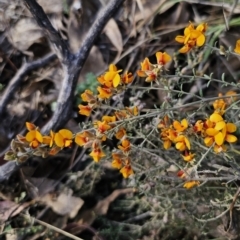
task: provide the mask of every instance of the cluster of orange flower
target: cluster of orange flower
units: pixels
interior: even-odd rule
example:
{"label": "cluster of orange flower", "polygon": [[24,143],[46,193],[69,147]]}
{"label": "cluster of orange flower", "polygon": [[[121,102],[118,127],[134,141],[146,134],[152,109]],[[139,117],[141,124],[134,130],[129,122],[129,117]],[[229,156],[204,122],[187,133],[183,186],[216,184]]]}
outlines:
{"label": "cluster of orange flower", "polygon": [[163,66],[167,63],[171,61],[172,57],[165,52],[157,52],[156,55],[157,60],[157,64],[151,64],[148,58],[145,58],[143,62],[141,64],[141,69],[137,71],[138,76],[147,78],[144,80],[147,82],[152,82],[156,81],[160,77],[163,70],[164,69]]}
{"label": "cluster of orange flower", "polygon": [[[17,160],[20,162],[26,161],[31,155],[36,155],[44,157],[55,154],[65,147],[70,147],[74,142],[80,146],[91,149],[90,155],[96,163],[106,155],[103,151],[102,143],[106,140],[110,133],[113,133],[120,142],[117,149],[112,152],[112,167],[119,169],[125,179],[134,173],[131,166],[132,152],[132,147],[127,135],[127,130],[123,127],[119,125],[117,121],[122,121],[133,117],[138,115],[138,108],[134,107],[130,108],[126,107],[125,109],[114,112],[113,116],[103,116],[101,121],[95,121],[93,130],[80,132],[75,134],[67,129],[62,129],[55,133],[51,131],[48,136],[42,135],[38,127],[31,123],[25,123],[28,131],[25,136],[18,135],[16,140],[12,140],[11,150],[5,154],[5,160]],[[212,147],[217,154],[227,149],[225,143],[233,143],[237,141],[237,137],[233,134],[237,128],[235,124],[226,122],[223,117],[227,106],[231,104],[234,99],[235,92],[230,91],[226,95],[224,99],[220,93],[220,98],[213,103],[214,112],[210,117],[204,120],[197,120],[195,124],[191,125],[187,119],[182,119],[181,121],[171,120],[167,115],[159,122],[158,127],[160,130],[160,137],[163,141],[163,145],[164,149],[169,149],[173,144],[181,154],[184,160],[188,162],[193,162],[196,154],[191,151],[192,141],[201,138],[207,147]],[[81,96],[82,100],[88,105],[79,105],[79,113],[86,116],[90,116],[91,112],[95,109],[100,106],[102,102],[119,93],[125,90],[127,85],[133,82],[133,73],[128,73],[120,74],[122,70],[118,70],[112,63],[106,73],[97,78],[100,84],[97,88],[98,94],[94,96],[93,92],[87,89]],[[186,53],[195,47],[201,47],[205,42],[205,36],[204,34],[207,29],[207,23],[202,23],[195,28],[191,22],[185,29],[183,36],[177,36],[175,40],[184,45],[178,52]],[[141,64],[141,69],[137,71],[138,76],[144,77],[146,82],[155,82],[160,79],[165,66],[173,58],[165,52],[156,52],[157,64],[152,64],[147,57]],[[199,181],[191,181],[196,175],[194,167],[179,171],[178,176],[186,181],[184,185],[185,188],[191,188],[194,186],[199,185]],[[238,40],[234,51],[240,54],[240,40]]]}
{"label": "cluster of orange flower", "polygon": [[205,41],[206,38],[204,34],[207,29],[207,24],[205,23],[199,24],[195,29],[194,25],[190,22],[190,23],[184,30],[184,34],[183,36],[179,35],[175,38],[176,41],[184,45],[179,51],[181,53],[186,53],[190,51],[194,46],[200,47],[204,45]]}
{"label": "cluster of orange flower", "polygon": [[75,142],[80,146],[87,148],[92,148],[90,155],[95,162],[99,162],[101,158],[105,156],[105,154],[102,150],[102,142],[108,138],[106,134],[111,131],[115,131],[115,137],[122,143],[118,147],[118,149],[112,153],[112,167],[119,169],[123,176],[125,178],[129,177],[133,172],[131,165],[131,160],[130,156],[131,152],[131,146],[130,142],[127,138],[127,134],[125,128],[121,127],[119,129],[115,123],[118,120],[122,120],[138,115],[138,111],[137,107],[129,108],[127,107],[123,110],[115,111],[114,116],[103,116],[101,121],[97,121],[94,123],[95,129],[95,133],[89,132],[90,131],[85,131],[81,133],[77,133],[75,138]]}
{"label": "cluster of orange flower", "polygon": [[[226,93],[225,98],[220,98],[214,101],[213,105],[214,111],[210,116],[210,117],[204,120],[197,120],[195,124],[191,125],[189,123],[186,119],[181,120],[181,122],[175,120],[172,122],[167,115],[162,119],[158,125],[158,127],[160,130],[160,136],[163,141],[163,145],[164,149],[168,149],[174,144],[176,149],[181,153],[181,155],[185,161],[189,162],[194,160],[196,154],[191,152],[191,142],[197,138],[202,138],[204,143],[207,147],[213,147],[215,153],[219,153],[227,150],[226,143],[234,143],[237,141],[237,137],[231,133],[236,132],[237,128],[235,124],[226,122],[223,117],[227,106],[228,106],[235,100],[234,95],[236,95],[236,92],[230,91]],[[199,181],[187,181],[183,187],[190,188],[196,185],[199,185]],[[186,179],[187,177],[185,171],[180,171],[179,177]],[[222,97],[222,94],[219,94],[219,97]]]}
{"label": "cluster of orange flower", "polygon": [[26,128],[29,130],[25,136],[17,135],[17,140],[13,140],[11,147],[13,151],[6,152],[5,159],[10,160],[16,159],[20,162],[23,162],[28,159],[31,155],[35,155],[44,157],[44,158],[50,155],[56,155],[62,148],[67,147],[71,147],[74,137],[73,133],[67,129],[62,129],[55,133],[51,130],[49,135],[42,135],[38,127],[31,123],[26,122]]}
{"label": "cluster of orange flower", "polygon": [[130,84],[133,80],[133,76],[132,73],[126,73],[122,75],[118,74],[123,70],[118,70],[116,66],[112,63],[109,67],[109,69],[105,74],[98,77],[98,82],[102,85],[97,87],[97,89],[99,93],[97,96],[93,95],[93,91],[87,90],[81,95],[83,101],[88,103],[88,105],[81,105],[81,104],[78,106],[80,110],[79,113],[86,116],[90,116],[91,113],[93,109],[97,108],[103,100],[108,99],[113,95],[117,93],[119,93],[124,90],[126,85]]}

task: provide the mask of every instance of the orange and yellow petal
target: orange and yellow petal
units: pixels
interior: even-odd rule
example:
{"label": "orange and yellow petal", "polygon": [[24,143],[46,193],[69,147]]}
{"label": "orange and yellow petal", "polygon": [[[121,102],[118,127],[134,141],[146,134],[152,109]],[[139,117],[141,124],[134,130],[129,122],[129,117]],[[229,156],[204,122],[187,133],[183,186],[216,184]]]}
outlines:
{"label": "orange and yellow petal", "polygon": [[130,141],[126,139],[125,139],[120,143],[122,144],[117,147],[124,152],[128,152],[130,149]]}
{"label": "orange and yellow petal", "polygon": [[199,185],[201,183],[198,181],[188,181],[184,183],[183,187],[187,189],[190,189],[194,187]]}
{"label": "orange and yellow petal", "polygon": [[129,165],[127,165],[123,167],[120,171],[121,174],[122,172],[123,177],[126,178],[127,178],[134,173],[131,166]]}
{"label": "orange and yellow petal", "polygon": [[225,142],[226,141],[229,143],[233,143],[237,141],[237,137],[231,134],[227,134],[225,138]]}
{"label": "orange and yellow petal", "polygon": [[170,61],[172,60],[170,59],[172,59],[170,55],[169,55],[165,52],[161,53],[163,52],[157,52],[156,54],[157,62],[158,64],[163,65],[164,65]]}
{"label": "orange and yellow petal", "polygon": [[99,91],[98,97],[102,99],[107,99],[111,97],[112,95],[113,94],[111,89],[106,87],[99,87],[101,86],[97,87],[98,93]]}
{"label": "orange and yellow petal", "polygon": [[90,115],[92,111],[92,108],[88,105],[80,105],[82,104],[78,105],[79,110],[79,114],[87,116],[91,116]]}
{"label": "orange and yellow petal", "polygon": [[26,123],[26,129],[27,127],[28,131],[35,130],[37,128],[33,123],[27,122]]}
{"label": "orange and yellow petal", "polygon": [[234,51],[236,53],[240,54],[240,40],[237,40],[236,45]]}
{"label": "orange and yellow petal", "polygon": [[103,151],[99,148],[94,148],[90,154],[89,154],[93,159],[95,162],[99,162],[101,158],[104,158],[102,157],[106,156]]}
{"label": "orange and yellow petal", "polygon": [[116,138],[120,140],[121,139],[126,135],[126,130],[124,128],[120,128],[115,135]]}

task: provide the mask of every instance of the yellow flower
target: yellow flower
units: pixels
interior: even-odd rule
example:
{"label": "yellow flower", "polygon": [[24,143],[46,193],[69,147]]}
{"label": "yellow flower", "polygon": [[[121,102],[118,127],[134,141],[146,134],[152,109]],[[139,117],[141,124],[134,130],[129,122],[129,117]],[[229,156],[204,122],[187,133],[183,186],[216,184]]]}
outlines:
{"label": "yellow flower", "polygon": [[43,142],[43,138],[41,133],[38,130],[34,129],[36,130],[32,130],[27,133],[25,137],[26,141],[30,143],[29,145],[31,146],[29,147],[36,148]]}
{"label": "yellow flower", "polygon": [[126,130],[124,128],[120,128],[115,135],[116,138],[120,140],[121,139],[126,135]]}
{"label": "yellow flower", "polygon": [[142,77],[146,77],[145,81],[147,82],[151,82],[156,80],[157,78],[158,73],[159,69],[154,69],[153,65],[150,62],[148,58],[145,58],[143,62],[141,64],[141,70],[138,70],[137,72],[138,76]]}
{"label": "yellow flower", "polygon": [[79,109],[79,114],[87,116],[90,116],[92,109],[89,105],[80,105],[82,104],[78,105],[78,107],[80,110]]}
{"label": "yellow flower", "polygon": [[183,187],[187,189],[190,189],[194,187],[199,185],[201,183],[198,181],[188,181],[184,183]]}
{"label": "yellow flower", "polygon": [[187,129],[188,125],[188,121],[185,119],[184,118],[181,122],[181,123],[177,121],[174,121],[173,124],[174,129],[178,132],[182,132]]}
{"label": "yellow flower", "polygon": [[122,120],[127,118],[127,114],[125,110],[119,110],[121,111],[117,111],[114,113],[116,117],[118,120]]}
{"label": "yellow flower", "polygon": [[186,151],[185,151],[183,156],[182,154],[183,159],[188,162],[193,160],[195,155],[195,154],[190,153],[192,152]]}
{"label": "yellow flower", "polygon": [[71,131],[67,129],[61,129],[59,132],[55,133],[54,140],[56,145],[61,148],[66,147],[70,147],[72,143],[73,135]]}
{"label": "yellow flower", "polygon": [[235,50],[234,48],[234,52],[237,52],[235,53],[240,54],[240,40],[237,40]]}
{"label": "yellow flower", "polygon": [[107,123],[111,123],[116,121],[116,116],[108,116],[106,115],[102,117],[102,121],[105,121]]}
{"label": "yellow flower", "polygon": [[132,73],[126,73],[122,76],[122,80],[123,84],[128,84],[132,82],[133,81],[133,77]]}
{"label": "yellow flower", "polygon": [[156,54],[157,62],[158,64],[163,66],[164,65],[170,61],[172,60],[170,59],[172,59],[170,55],[169,55],[165,52],[161,53],[163,52],[157,52]]}
{"label": "yellow flower", "polygon": [[[226,105],[226,101],[225,103],[224,99],[220,98],[222,99],[218,99],[214,101],[213,105],[214,111],[215,109],[214,113],[218,113],[219,115],[223,115],[225,113]],[[220,97],[223,95],[220,93],[217,95]]]}
{"label": "yellow flower", "polygon": [[27,127],[28,131],[35,130],[37,127],[33,124],[29,122],[26,122],[26,129]]}
{"label": "yellow flower", "polygon": [[138,70],[137,72],[138,76],[143,77],[147,77],[146,73],[144,72],[149,71],[151,71],[153,69],[152,65],[149,60],[148,58],[145,58],[143,62],[141,62],[141,70]]}
{"label": "yellow flower", "polygon": [[217,130],[213,128],[208,128],[206,131],[207,136],[204,140],[206,146],[209,147],[210,147],[215,141],[217,145],[222,145],[224,141],[224,137],[221,131]]}
{"label": "yellow flower", "polygon": [[95,129],[96,127],[99,133],[103,133],[112,128],[111,127],[109,124],[108,125],[106,121],[97,121],[94,123]]}
{"label": "yellow flower", "polygon": [[126,178],[127,178],[134,173],[132,169],[131,165],[125,165],[120,171],[121,174],[122,172],[123,177]]}
{"label": "yellow flower", "polygon": [[225,141],[227,141],[229,143],[233,143],[237,141],[237,137],[229,133],[232,133],[236,131],[237,129],[236,125],[232,123],[227,123],[225,127],[224,126],[222,133],[223,131],[223,135],[225,139]]}
{"label": "yellow flower", "polygon": [[175,139],[177,136],[177,132],[176,134],[175,130],[168,128],[164,128],[163,130],[162,128],[161,135],[160,133],[161,138],[163,141],[163,146],[165,150],[166,148],[166,150],[170,148],[172,144],[172,143]]}
{"label": "yellow flower", "polygon": [[102,99],[109,99],[112,95],[113,94],[111,88],[105,87],[99,87],[101,86],[97,87],[98,93],[99,91],[98,97]]}
{"label": "yellow flower", "polygon": [[124,152],[128,152],[130,149],[130,141],[126,139],[124,139],[121,143],[121,145],[118,145],[118,148]]}
{"label": "yellow flower", "polygon": [[161,119],[158,125],[158,128],[162,129],[160,128],[166,128],[170,126],[170,120],[168,116],[166,115],[162,118],[164,119]]}
{"label": "yellow flower", "polygon": [[198,121],[194,124],[193,129],[196,133],[202,133],[203,129],[203,126],[204,124],[202,120],[196,120]]}
{"label": "yellow flower", "polygon": [[93,94],[93,92],[89,90],[85,90],[85,92],[81,94],[81,97],[84,102],[87,102],[93,104],[96,102],[96,98],[95,97]]}
{"label": "yellow flower", "polygon": [[138,108],[139,107],[135,106],[131,108],[127,107],[125,107],[127,112],[130,116],[130,117],[133,116],[137,116],[138,114]]}
{"label": "yellow flower", "polygon": [[94,138],[94,135],[88,131],[85,131],[81,133],[77,133],[75,137],[75,142],[80,146],[85,146],[89,141],[90,140]]}
{"label": "yellow flower", "polygon": [[106,156],[102,150],[101,149],[101,148],[96,147],[98,148],[93,148],[92,152],[89,154],[93,159],[95,162],[99,162],[102,157]]}
{"label": "yellow flower", "polygon": [[112,87],[116,88],[120,83],[121,82],[121,78],[119,74],[122,70],[117,70],[117,68],[114,64],[110,64],[109,68],[109,72],[108,70],[104,75],[104,80],[105,80],[104,84],[108,87]]}
{"label": "yellow flower", "polygon": [[50,146],[48,147],[52,147],[53,146],[55,133],[51,130],[50,132],[50,136],[43,136],[43,144],[46,144]]}
{"label": "yellow flower", "polygon": [[184,45],[179,51],[179,52],[184,53],[188,52],[190,50],[195,46],[201,47],[205,42],[205,36],[204,34],[207,29],[207,24],[205,23],[203,23],[197,26],[196,30],[191,22],[184,30],[184,36],[182,36],[180,35],[175,38],[176,41]]}
{"label": "yellow flower", "polygon": [[122,160],[124,157],[124,155],[120,153],[112,153],[112,159],[113,157],[112,166],[114,168],[120,169],[122,166]]}
{"label": "yellow flower", "polygon": [[175,143],[176,150],[177,149],[182,152],[183,151],[187,150],[186,149],[190,150],[190,143],[187,137],[183,135],[179,135],[181,136],[176,137],[174,141],[175,141],[176,145]]}

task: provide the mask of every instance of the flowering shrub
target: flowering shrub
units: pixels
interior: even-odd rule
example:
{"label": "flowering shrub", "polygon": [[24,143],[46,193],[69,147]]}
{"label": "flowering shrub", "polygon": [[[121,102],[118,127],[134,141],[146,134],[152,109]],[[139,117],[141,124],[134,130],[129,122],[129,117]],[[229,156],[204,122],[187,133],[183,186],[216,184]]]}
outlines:
{"label": "flowering shrub", "polygon": [[[237,130],[238,124],[234,116],[236,103],[238,102],[237,85],[214,79],[210,76],[192,75],[191,82],[201,78],[208,82],[207,86],[213,81],[218,81],[224,86],[232,86],[233,90],[227,91],[223,89],[224,94],[219,92],[218,97],[208,98],[196,94],[192,96],[200,100],[191,103],[182,104],[176,100],[183,94],[189,95],[190,93],[182,91],[180,82],[172,80],[172,76],[168,74],[167,65],[173,61],[173,57],[165,52],[157,52],[155,62],[151,63],[148,57],[143,60],[136,74],[147,83],[147,87],[137,86],[134,81],[134,74],[118,69],[114,64],[110,64],[109,69],[97,79],[99,84],[97,88],[98,94],[94,94],[91,90],[87,89],[81,95],[81,99],[85,104],[79,104],[79,114],[89,117],[100,109],[110,108],[110,115],[103,115],[95,121],[86,129],[82,129],[78,132],[74,133],[67,129],[61,129],[57,132],[52,131],[47,135],[43,135],[38,127],[27,121],[26,126],[28,131],[25,136],[18,135],[12,142],[11,149],[5,156],[5,160],[15,160],[20,163],[26,161],[30,156],[35,155],[45,157],[56,154],[64,148],[69,148],[74,144],[89,149],[89,155],[97,164],[104,159],[111,160],[112,167],[118,169],[124,178],[141,174],[141,152],[157,157],[156,151],[160,150],[165,153],[169,151],[174,152],[174,163],[178,168],[174,174],[181,181],[184,188],[190,189],[207,181],[208,176],[212,176],[213,172],[205,170],[202,164],[210,156],[220,156],[224,159],[230,158],[235,150],[234,145],[238,140]],[[152,109],[145,109],[139,101],[133,102],[132,106],[111,107],[111,100],[128,90],[137,89],[143,92],[150,90],[163,90],[168,94],[162,105]],[[180,53],[189,54],[203,51],[206,40],[207,23],[200,24],[195,28],[191,22],[184,30],[183,34],[174,39],[183,46],[179,49]],[[234,51],[240,54],[240,40],[238,40]],[[107,147],[107,140],[112,141],[115,146]],[[177,71],[176,75],[186,80],[182,73]]]}

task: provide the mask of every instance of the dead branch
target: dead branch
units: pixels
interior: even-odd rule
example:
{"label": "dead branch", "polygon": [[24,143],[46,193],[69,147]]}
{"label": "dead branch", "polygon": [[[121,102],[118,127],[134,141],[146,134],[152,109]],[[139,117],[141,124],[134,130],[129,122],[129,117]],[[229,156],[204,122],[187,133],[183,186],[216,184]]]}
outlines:
{"label": "dead branch", "polygon": [[[50,120],[44,127],[42,130],[43,132],[48,133],[51,129],[55,130],[60,128],[68,121],[71,116],[72,105],[74,93],[80,73],[85,62],[92,47],[94,42],[102,31],[105,25],[108,21],[120,7],[124,0],[111,0],[99,13],[94,23],[87,34],[79,51],[75,54],[71,53],[67,43],[62,38],[59,33],[55,30],[41,6],[34,0],[24,0],[26,5],[41,28],[42,27],[45,31],[47,36],[55,48],[56,51],[59,58],[63,60],[64,77],[61,89],[59,95],[57,103],[57,109]],[[10,162],[0,167],[0,182],[10,177],[11,173],[15,171],[18,167],[15,162]],[[23,71],[16,74],[22,77]],[[15,87],[12,91],[16,91]]]}
{"label": "dead branch", "polygon": [[44,57],[35,61],[31,62],[24,63],[11,80],[4,91],[3,95],[1,96],[0,105],[0,116],[4,116],[3,115],[5,112],[7,105],[11,100],[13,95],[24,79],[25,76],[30,72],[38,68],[43,67],[55,59],[56,59],[56,55],[52,53],[50,53]]}
{"label": "dead branch", "polygon": [[63,39],[59,33],[52,25],[49,19],[41,6],[34,0],[24,0],[24,2],[26,6],[32,14],[34,18],[38,24],[45,32],[50,42],[51,42],[55,49],[59,58],[64,60],[69,58],[71,53],[70,52],[69,46],[67,42]]}
{"label": "dead branch", "polygon": [[[59,94],[58,101],[57,109],[54,113],[52,119],[43,127],[43,132],[48,133],[51,129],[55,130],[61,127],[68,121],[71,116],[72,103],[75,90],[80,73],[85,62],[92,47],[94,42],[102,31],[105,25],[108,21],[119,8],[124,1],[125,0],[111,0],[106,7],[101,10],[92,26],[89,30],[85,38],[79,51],[75,54],[69,54],[68,58],[63,66],[65,74],[61,89]],[[27,2],[32,0],[24,0]]]}

